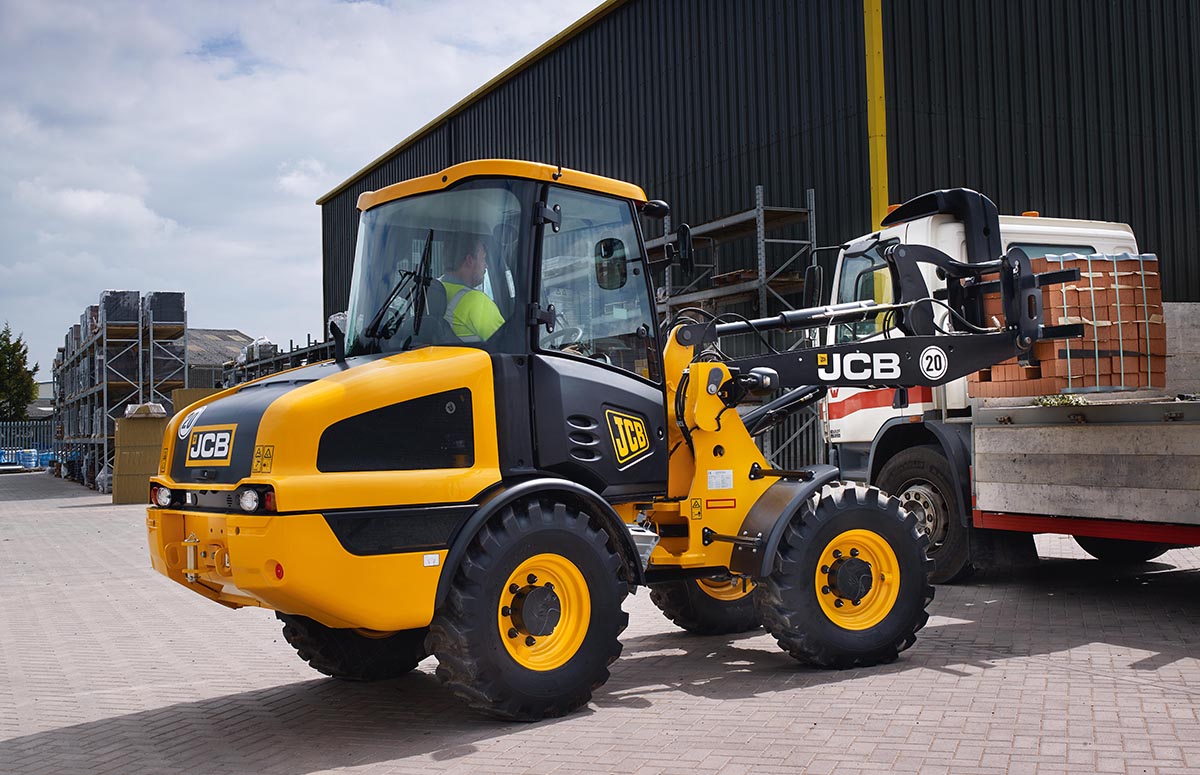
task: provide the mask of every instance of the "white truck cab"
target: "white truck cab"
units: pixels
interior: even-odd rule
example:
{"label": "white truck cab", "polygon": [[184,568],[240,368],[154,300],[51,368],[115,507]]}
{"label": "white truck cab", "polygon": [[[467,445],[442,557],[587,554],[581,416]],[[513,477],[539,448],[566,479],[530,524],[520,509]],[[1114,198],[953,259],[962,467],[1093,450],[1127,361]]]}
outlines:
{"label": "white truck cab", "polygon": [[[1045,470],[1046,460],[1072,460],[1058,485],[1057,472],[1045,475],[1014,510],[1012,493],[1021,489],[1007,484],[1010,497],[1002,514],[980,505],[979,464],[996,438],[996,418],[981,419],[989,407],[1031,404],[1033,399],[981,399],[968,397],[966,378],[936,388],[882,389],[831,388],[819,407],[831,463],[840,466],[846,478],[869,482],[897,495],[919,517],[929,535],[936,584],[966,577],[979,565],[977,558],[993,551],[983,546],[989,541],[1013,541],[1033,554],[1032,533],[1057,532],[1074,535],[1083,548],[1100,559],[1126,562],[1147,560],[1176,545],[1200,544],[1200,510],[1178,505],[1193,497],[1200,504],[1200,490],[1173,491],[1156,518],[1154,503],[1143,509],[1124,508],[1147,496],[1136,482],[1108,482],[1103,472],[1092,482],[1112,484],[1110,493],[1077,485],[1127,455],[1144,455],[1153,450],[1122,448],[1136,438],[1154,439],[1155,433],[1133,433],[1137,423],[1161,422],[1161,418],[1116,407],[1087,409],[1092,422],[1079,438],[1077,413],[1068,422],[1067,407],[1028,406],[1014,425],[1008,412],[1009,432],[1024,433],[1018,445],[1035,440],[1050,445],[1036,454],[1020,452],[1004,462],[1026,465],[1028,471]],[[1036,213],[999,217],[999,245],[986,230],[974,225],[974,247],[963,222],[944,211],[905,220],[847,244],[839,256],[832,283],[834,303],[872,300],[885,304],[893,299],[890,275],[878,252],[893,243],[929,245],[964,263],[995,259],[981,254],[984,241],[990,250],[1022,248],[1030,258],[1063,254],[1138,254],[1137,240],[1128,225],[1108,222],[1038,217]],[[831,344],[902,336],[887,312],[865,321],[829,326],[824,340]],[[1196,434],[1200,403],[1174,402],[1164,416],[1183,421],[1169,431],[1179,435],[1184,448]],[[1068,447],[1102,439],[1117,445],[1105,455],[1080,458],[1078,471]],[[946,286],[934,266],[922,263],[922,273],[931,293]],[[1183,449],[1173,460],[1186,469],[1195,451]],[[1064,502],[1092,503],[1086,514],[1070,512]],[[945,326],[948,313],[943,309],[934,319]],[[1153,524],[1156,519],[1170,520],[1172,524]],[[1049,449],[1057,442],[1067,449]]]}

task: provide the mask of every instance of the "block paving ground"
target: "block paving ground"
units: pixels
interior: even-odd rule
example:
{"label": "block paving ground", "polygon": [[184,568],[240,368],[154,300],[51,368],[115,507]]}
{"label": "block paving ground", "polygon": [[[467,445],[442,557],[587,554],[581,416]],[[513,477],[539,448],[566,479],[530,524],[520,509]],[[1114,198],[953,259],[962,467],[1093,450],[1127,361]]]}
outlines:
{"label": "block paving ground", "polygon": [[42,474],[0,475],[0,773],[430,773],[625,773],[639,775],[717,773],[1177,773],[1200,773],[1200,549],[1175,550],[1136,570],[1112,571],[1089,559],[1067,538],[1039,537],[1040,566],[1033,572],[937,590],[930,624],[897,663],[834,673],[799,666],[762,633],[733,637],[691,637],[664,620],[643,590],[625,604],[631,616],[623,655],[589,707],[566,718],[531,724],[502,723],[469,712],[436,682],[432,658],[406,678],[378,684],[351,684],[323,678],[298,660],[266,610],[225,610],[154,574],[148,565],[142,506],[112,506],[106,497]]}

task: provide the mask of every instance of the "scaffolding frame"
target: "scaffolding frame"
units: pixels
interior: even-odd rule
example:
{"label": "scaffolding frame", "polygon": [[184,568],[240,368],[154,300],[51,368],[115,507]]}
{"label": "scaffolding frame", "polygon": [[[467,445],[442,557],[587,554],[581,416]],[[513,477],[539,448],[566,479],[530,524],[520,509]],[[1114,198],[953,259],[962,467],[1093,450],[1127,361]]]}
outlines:
{"label": "scaffolding frame", "polygon": [[[54,404],[54,453],[63,476],[95,488],[96,478],[107,466],[110,474],[114,471],[116,422],[125,416],[126,407],[156,401],[171,413],[170,389],[188,386],[186,310],[182,310],[182,320],[156,324],[146,298],[137,291],[104,291],[98,304],[86,308],[78,325],[72,325],[56,355],[53,368]],[[155,355],[169,365],[164,371],[156,370]],[[176,343],[181,349],[176,354],[167,343]],[[184,294],[178,294],[181,308]]]}
{"label": "scaffolding frame", "polygon": [[[753,304],[753,317],[766,317],[795,307],[787,297],[803,292],[805,268],[814,261],[817,246],[814,189],[806,190],[804,207],[766,205],[763,185],[754,188],[754,207],[690,227],[695,253],[707,263],[696,262],[696,270],[690,280],[680,277],[680,268],[667,263],[656,291],[657,313],[666,321],[683,308],[698,307],[713,314],[729,313],[735,305]],[[758,439],[765,456],[776,468],[794,470],[827,458],[816,407],[811,407],[787,419]],[[664,221],[664,236],[647,242],[647,251],[652,262],[666,262],[668,245],[679,239],[668,216]],[[786,332],[771,332],[765,336],[772,347],[791,350],[808,343],[805,339],[786,341]],[[751,353],[756,343],[745,337],[722,349],[733,357]],[[753,239],[751,261],[747,261],[746,250],[736,251],[737,244],[749,239]],[[793,234],[797,227],[804,229],[802,238]]]}

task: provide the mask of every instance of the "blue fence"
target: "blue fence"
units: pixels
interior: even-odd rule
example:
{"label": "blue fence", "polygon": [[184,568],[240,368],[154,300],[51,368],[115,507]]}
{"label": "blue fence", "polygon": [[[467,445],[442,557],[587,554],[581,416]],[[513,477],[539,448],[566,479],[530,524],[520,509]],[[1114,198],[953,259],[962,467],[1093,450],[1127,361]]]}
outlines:
{"label": "blue fence", "polygon": [[0,422],[0,464],[15,464],[32,469],[48,465],[53,456],[54,443],[52,423],[48,420],[34,420],[32,421],[18,421]]}

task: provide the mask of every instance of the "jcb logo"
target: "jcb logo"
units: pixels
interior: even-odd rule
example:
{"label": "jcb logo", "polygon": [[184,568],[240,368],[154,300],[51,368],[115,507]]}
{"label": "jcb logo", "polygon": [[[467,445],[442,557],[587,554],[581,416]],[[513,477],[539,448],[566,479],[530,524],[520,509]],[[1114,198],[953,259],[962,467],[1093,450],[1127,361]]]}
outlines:
{"label": "jcb logo", "polygon": [[876,353],[872,354],[857,352],[843,355],[839,353],[821,353],[817,354],[818,376],[823,381],[854,380],[867,380],[882,381],[897,380],[901,377],[900,356],[895,353]]}
{"label": "jcb logo", "polygon": [[194,428],[188,436],[186,462],[186,466],[229,466],[231,457],[236,425],[225,425],[223,426],[209,426]]}
{"label": "jcb logo", "polygon": [[651,447],[645,421],[640,417],[611,410],[606,410],[606,416],[616,458],[618,465],[623,465],[634,461],[650,453]]}

